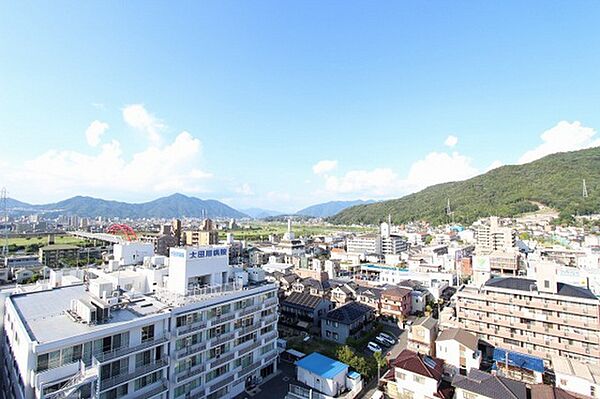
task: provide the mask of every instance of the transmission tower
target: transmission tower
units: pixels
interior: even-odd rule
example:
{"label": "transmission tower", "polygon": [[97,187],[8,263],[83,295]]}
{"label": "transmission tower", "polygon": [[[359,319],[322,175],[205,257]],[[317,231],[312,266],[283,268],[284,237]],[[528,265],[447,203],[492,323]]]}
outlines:
{"label": "transmission tower", "polygon": [[8,214],[7,195],[7,191],[5,187],[0,190],[0,206],[2,211],[3,217],[3,244],[1,254],[4,257],[8,256]]}
{"label": "transmission tower", "polygon": [[588,198],[588,193],[586,185],[586,182],[584,178],[582,181],[582,194],[583,198]]}

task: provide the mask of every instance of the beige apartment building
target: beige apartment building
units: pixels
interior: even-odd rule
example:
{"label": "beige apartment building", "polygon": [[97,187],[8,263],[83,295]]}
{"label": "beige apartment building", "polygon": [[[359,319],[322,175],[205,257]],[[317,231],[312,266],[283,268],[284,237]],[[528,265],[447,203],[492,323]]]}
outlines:
{"label": "beige apartment building", "polygon": [[483,340],[497,347],[543,358],[548,361],[554,356],[561,356],[596,364],[600,362],[600,301],[589,289],[556,282],[556,271],[551,266],[537,272],[537,280],[515,277],[498,277],[490,279],[482,287],[464,286],[457,293],[456,313],[458,325],[476,334]]}
{"label": "beige apartment building", "polygon": [[197,246],[216,245],[219,241],[218,232],[214,230],[209,231],[199,230],[193,231],[189,230],[184,232],[185,240],[185,245],[190,246]]}

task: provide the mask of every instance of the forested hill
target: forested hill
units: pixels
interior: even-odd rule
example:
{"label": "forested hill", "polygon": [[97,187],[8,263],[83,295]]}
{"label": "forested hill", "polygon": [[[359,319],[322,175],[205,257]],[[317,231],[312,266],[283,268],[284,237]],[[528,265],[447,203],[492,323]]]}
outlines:
{"label": "forested hill", "polygon": [[[361,223],[372,224],[385,220],[390,213],[395,223],[422,220],[437,224],[448,222],[449,218],[446,213],[446,204],[449,197],[455,222],[470,223],[479,218],[492,215],[505,216],[514,216],[525,212],[537,210],[537,206],[531,202],[538,202],[561,211],[561,217],[580,214],[600,213],[600,147],[577,151],[553,154],[527,164],[503,166],[467,180],[434,185],[416,193],[397,199],[351,207],[328,219],[332,223],[347,224]],[[582,190],[582,179],[586,180],[588,197],[583,199]]]}

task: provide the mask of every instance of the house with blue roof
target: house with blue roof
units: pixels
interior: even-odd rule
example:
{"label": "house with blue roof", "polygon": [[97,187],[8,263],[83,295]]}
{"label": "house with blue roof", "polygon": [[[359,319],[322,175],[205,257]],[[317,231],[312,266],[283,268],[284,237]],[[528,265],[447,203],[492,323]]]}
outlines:
{"label": "house with blue roof", "polygon": [[317,352],[313,353],[301,359],[296,362],[298,384],[290,384],[290,391],[285,399],[301,399],[314,397],[315,393],[321,394],[321,397],[329,398],[352,399],[358,396],[362,388],[362,379],[359,373],[353,371],[349,371],[349,365],[328,357]]}

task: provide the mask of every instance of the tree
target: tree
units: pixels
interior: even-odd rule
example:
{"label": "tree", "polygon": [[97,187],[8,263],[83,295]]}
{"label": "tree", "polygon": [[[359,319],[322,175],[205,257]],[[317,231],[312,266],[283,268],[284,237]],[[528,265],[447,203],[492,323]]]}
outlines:
{"label": "tree", "polygon": [[383,352],[375,352],[373,356],[375,360],[377,367],[377,373],[378,371],[377,378],[379,383],[380,377],[381,379],[380,372],[381,368],[386,366],[387,362],[385,356],[381,353]]}

